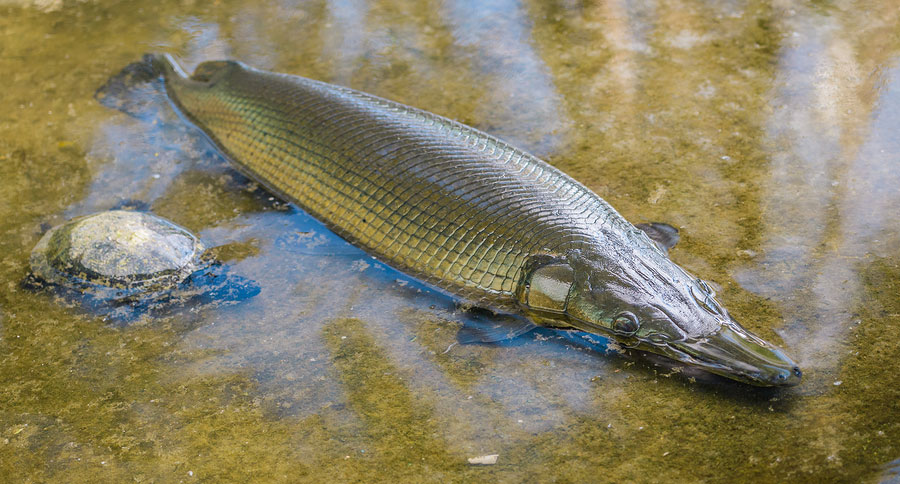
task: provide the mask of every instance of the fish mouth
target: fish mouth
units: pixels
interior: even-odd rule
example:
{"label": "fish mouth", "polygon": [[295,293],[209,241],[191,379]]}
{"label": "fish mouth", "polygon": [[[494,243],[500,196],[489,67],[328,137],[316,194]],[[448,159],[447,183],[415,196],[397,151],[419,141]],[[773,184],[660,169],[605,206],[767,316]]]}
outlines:
{"label": "fish mouth", "polygon": [[728,378],[757,386],[792,386],[800,383],[802,376],[801,370],[782,350],[752,334],[733,321],[726,321],[715,333],[699,338],[687,338],[677,341],[669,341],[662,345],[654,345],[650,350]]}

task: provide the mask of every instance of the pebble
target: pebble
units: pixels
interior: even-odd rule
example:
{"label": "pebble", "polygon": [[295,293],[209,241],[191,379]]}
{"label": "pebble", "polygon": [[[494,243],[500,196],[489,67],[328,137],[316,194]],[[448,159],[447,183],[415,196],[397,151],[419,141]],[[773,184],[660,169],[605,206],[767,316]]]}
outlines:
{"label": "pebble", "polygon": [[474,465],[492,465],[496,464],[499,456],[499,454],[490,454],[469,458],[467,459],[469,464]]}

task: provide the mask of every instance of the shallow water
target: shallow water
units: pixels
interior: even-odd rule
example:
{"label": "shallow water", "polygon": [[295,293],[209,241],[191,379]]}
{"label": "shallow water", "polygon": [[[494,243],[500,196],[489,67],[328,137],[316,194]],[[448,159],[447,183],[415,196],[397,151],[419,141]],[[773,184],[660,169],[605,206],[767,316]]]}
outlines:
{"label": "shallow water", "polygon": [[[624,482],[897,482],[900,478],[900,219],[900,13],[893,0],[812,2],[716,0],[634,1],[309,0],[258,2],[0,0],[0,69],[6,80],[0,99],[0,476],[20,482],[282,481],[287,482]],[[203,60],[232,57],[256,66],[346,85],[449,116],[490,132],[547,159],[604,197],[633,222],[664,221],[681,228],[682,240],[671,256],[690,271],[718,284],[721,300],[747,328],[785,348],[805,370],[803,384],[784,390],[757,389],[636,354],[608,351],[603,340],[542,329],[501,345],[453,345],[461,320],[451,300],[382,265],[344,243],[297,209],[279,202],[228,167],[196,132],[175,124],[153,126],[101,107],[91,95],[109,76],[147,51],[170,51],[191,68]],[[31,249],[46,228],[77,215],[107,209],[127,199],[143,201],[156,213],[196,231],[211,245],[231,243],[224,255],[236,274],[256,280],[263,292],[244,304],[197,307],[123,326],[20,288]],[[469,466],[466,458],[499,453],[494,466]]]}

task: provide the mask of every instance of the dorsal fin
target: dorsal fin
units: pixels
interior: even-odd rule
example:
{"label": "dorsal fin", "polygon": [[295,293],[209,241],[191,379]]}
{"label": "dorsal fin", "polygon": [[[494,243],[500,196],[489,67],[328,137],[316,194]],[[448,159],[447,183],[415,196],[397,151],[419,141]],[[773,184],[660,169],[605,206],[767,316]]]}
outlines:
{"label": "dorsal fin", "polygon": [[652,240],[658,245],[663,252],[668,253],[669,250],[676,245],[680,238],[678,229],[668,224],[657,222],[645,223],[635,225],[635,227],[643,231]]}

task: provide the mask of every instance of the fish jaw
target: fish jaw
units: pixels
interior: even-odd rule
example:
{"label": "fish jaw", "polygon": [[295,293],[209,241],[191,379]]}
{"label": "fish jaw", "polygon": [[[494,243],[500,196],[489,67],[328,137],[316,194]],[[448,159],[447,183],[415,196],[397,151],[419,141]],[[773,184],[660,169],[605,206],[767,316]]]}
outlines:
{"label": "fish jaw", "polygon": [[669,341],[662,344],[639,348],[667,356],[682,362],[731,379],[757,386],[793,386],[799,384],[802,378],[802,372],[792,359],[787,356],[782,350],[747,331],[734,321],[727,321],[714,333],[698,338],[688,338],[678,341]]}

